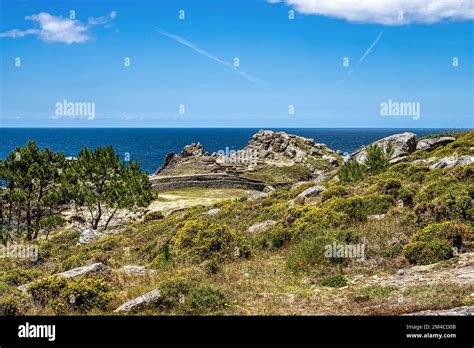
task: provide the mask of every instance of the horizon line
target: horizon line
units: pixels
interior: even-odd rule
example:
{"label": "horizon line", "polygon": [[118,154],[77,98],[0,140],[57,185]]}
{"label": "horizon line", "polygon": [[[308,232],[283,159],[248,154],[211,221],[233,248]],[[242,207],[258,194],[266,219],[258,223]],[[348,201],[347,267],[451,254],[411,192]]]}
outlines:
{"label": "horizon line", "polygon": [[474,128],[470,127],[451,127],[447,126],[441,127],[287,127],[283,126],[251,127],[168,127],[164,126],[160,127],[132,127],[110,126],[106,126],[86,127],[82,126],[62,127],[34,126],[1,126],[0,129],[70,129],[281,129],[350,129],[454,129],[469,130]]}

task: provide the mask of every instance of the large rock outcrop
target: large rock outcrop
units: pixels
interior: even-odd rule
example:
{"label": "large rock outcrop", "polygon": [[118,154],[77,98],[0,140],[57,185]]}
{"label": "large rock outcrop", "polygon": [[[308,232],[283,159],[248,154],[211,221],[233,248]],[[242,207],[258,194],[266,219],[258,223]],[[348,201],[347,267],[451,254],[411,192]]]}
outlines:
{"label": "large rock outcrop", "polygon": [[[394,150],[390,158],[390,159],[394,159],[399,157],[406,156],[415,151],[417,145],[416,138],[416,134],[408,132],[397,134],[390,136],[384,138],[372,143],[373,144],[378,146],[385,150],[386,150],[390,147]],[[355,159],[360,163],[364,163],[367,157],[366,146],[351,154],[351,159]]]}
{"label": "large rock outcrop", "polygon": [[253,154],[256,158],[268,162],[273,161],[301,163],[305,162],[311,157],[322,160],[334,165],[338,164],[335,156],[335,152],[330,149],[324,144],[318,143],[311,139],[285,133],[286,132],[275,132],[268,130],[261,130],[253,135],[252,139],[244,149],[234,154],[236,156],[242,153]]}
{"label": "large rock outcrop", "polygon": [[272,167],[288,168],[296,165],[308,172],[308,178],[315,177],[324,172],[332,171],[342,163],[342,159],[340,155],[330,149],[324,144],[318,143],[311,139],[306,138],[281,132],[275,132],[268,130],[261,130],[256,133],[244,148],[236,151],[227,148],[209,155],[200,143],[188,144],[180,154],[171,153],[166,156],[163,166],[157,170],[151,181],[155,183],[165,177],[182,177],[187,176],[186,180],[204,182],[193,177],[194,175],[226,174],[241,178],[253,176],[247,174],[267,170]]}

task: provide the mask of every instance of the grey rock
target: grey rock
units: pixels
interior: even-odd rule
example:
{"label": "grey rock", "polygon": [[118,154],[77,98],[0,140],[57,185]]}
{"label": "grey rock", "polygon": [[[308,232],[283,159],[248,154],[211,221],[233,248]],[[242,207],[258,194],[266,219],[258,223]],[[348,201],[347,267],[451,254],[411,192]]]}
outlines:
{"label": "grey rock", "polygon": [[123,304],[114,311],[117,312],[129,312],[140,309],[143,309],[157,302],[161,298],[161,294],[160,290],[156,289],[145,294],[127,302]]}
{"label": "grey rock", "polygon": [[95,230],[91,229],[87,229],[83,231],[82,231],[79,237],[79,241],[78,241],[77,245],[83,245],[88,244],[103,237],[107,235],[108,234]]}
{"label": "grey rock", "polygon": [[207,155],[207,154],[204,150],[202,144],[198,143],[192,143],[194,144],[186,145],[181,153],[181,157],[199,157]]}
{"label": "grey rock", "polygon": [[[91,276],[106,274],[111,272],[111,269],[106,265],[102,263],[95,263],[93,264],[76,268],[54,275],[57,276],[69,279],[72,278],[76,278],[82,276],[86,277]],[[18,287],[18,290],[23,291],[27,290],[34,282],[29,283],[25,284]]]}
{"label": "grey rock", "polygon": [[[378,146],[385,150],[390,146],[393,148],[393,153],[391,159],[398,157],[409,155],[411,153],[416,150],[416,134],[408,132],[396,134],[379,140],[373,143]],[[366,148],[364,147],[359,150],[351,154],[351,158],[356,160],[360,163],[364,163],[366,159],[367,155]]]}
{"label": "grey rock", "polygon": [[220,209],[218,208],[213,208],[215,209],[211,209],[206,212],[202,213],[202,215],[209,216],[213,216],[217,215],[220,211]]}
{"label": "grey rock", "polygon": [[24,292],[34,283],[32,282],[30,283],[24,284],[20,286],[17,287],[18,290]]}
{"label": "grey rock", "polygon": [[102,274],[106,274],[111,272],[111,269],[106,265],[102,263],[95,263],[93,264],[76,268],[57,274],[59,276],[66,278],[75,278],[81,276],[88,276]]}
{"label": "grey rock", "polygon": [[416,146],[416,150],[431,150],[439,146],[441,146],[449,143],[455,141],[455,137],[437,137],[439,138],[435,138],[423,139],[419,141],[418,142]]}
{"label": "grey rock", "polygon": [[290,158],[294,158],[296,155],[296,149],[291,145],[289,145],[286,149],[284,154],[288,157]]}
{"label": "grey rock", "polygon": [[249,227],[247,231],[249,233],[256,233],[262,231],[267,228],[277,223],[273,220],[267,220],[260,223],[256,224],[255,224]]}
{"label": "grey rock", "polygon": [[401,157],[396,157],[389,160],[389,162],[390,164],[394,164],[399,163],[405,160],[408,156],[399,156]]}
{"label": "grey rock", "polygon": [[317,185],[315,186],[313,186],[300,193],[297,197],[300,198],[306,198],[318,196],[319,194],[325,190],[326,190],[326,187]]}
{"label": "grey rock", "polygon": [[456,153],[451,156],[443,158],[429,167],[432,169],[447,168],[449,168],[465,165],[470,165],[474,163],[474,156],[466,155],[458,157]]}

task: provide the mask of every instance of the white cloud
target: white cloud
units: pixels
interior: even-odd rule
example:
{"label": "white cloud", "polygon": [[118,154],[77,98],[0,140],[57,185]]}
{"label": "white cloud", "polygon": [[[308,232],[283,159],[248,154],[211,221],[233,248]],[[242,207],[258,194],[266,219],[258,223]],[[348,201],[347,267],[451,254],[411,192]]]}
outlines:
{"label": "white cloud", "polygon": [[54,16],[48,13],[43,12],[38,14],[26,17],[26,19],[37,23],[40,28],[37,34],[44,42],[62,42],[67,44],[84,42],[90,39],[87,26],[83,25],[80,21]]}
{"label": "white cloud", "polygon": [[27,35],[35,35],[45,42],[56,42],[69,44],[78,43],[89,41],[92,37],[89,30],[92,25],[108,25],[109,19],[112,19],[116,17],[117,13],[113,10],[107,17],[89,18],[88,25],[82,23],[81,21],[52,15],[48,13],[44,12],[25,17],[26,20],[30,20],[38,25],[39,29],[29,29],[25,30],[13,29],[0,33],[0,37],[21,38]]}
{"label": "white cloud", "polygon": [[39,34],[40,30],[36,29],[31,29],[22,31],[17,29],[13,29],[2,33],[0,33],[0,37],[20,38],[24,37],[24,36],[32,34]]}
{"label": "white cloud", "polygon": [[115,19],[117,15],[117,12],[115,11],[111,11],[109,15],[105,16],[95,17],[97,18],[91,17],[88,18],[88,23],[91,25],[108,25],[109,27],[109,23],[111,19]]}
{"label": "white cloud", "polygon": [[174,40],[179,43],[185,46],[190,48],[196,52],[225,66],[233,70],[244,78],[253,83],[264,82],[240,70],[235,67],[231,63],[221,59],[214,55],[204,50],[193,43],[179,36],[165,32],[159,32],[163,35]]}
{"label": "white cloud", "polygon": [[474,19],[474,2],[471,0],[266,0],[271,3],[283,2],[292,7],[298,12],[311,15],[318,15],[343,19],[351,22],[368,23],[375,23],[387,25],[403,25],[413,23],[425,23],[427,24],[439,22],[446,20],[461,21]]}

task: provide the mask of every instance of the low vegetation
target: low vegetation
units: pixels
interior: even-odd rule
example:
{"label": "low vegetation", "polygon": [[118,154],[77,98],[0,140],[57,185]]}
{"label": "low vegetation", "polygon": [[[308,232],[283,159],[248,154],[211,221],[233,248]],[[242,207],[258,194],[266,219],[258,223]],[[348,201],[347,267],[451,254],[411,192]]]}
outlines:
{"label": "low vegetation", "polygon": [[[150,306],[139,310],[135,314],[273,315],[324,314],[398,314],[427,309],[448,308],[469,303],[469,294],[474,291],[473,285],[439,280],[439,284],[388,282],[400,269],[437,263],[435,271],[452,269],[461,256],[474,252],[474,178],[472,165],[430,170],[428,165],[410,163],[423,155],[416,152],[409,156],[410,160],[391,165],[387,162],[391,152],[368,147],[368,163],[360,165],[353,161],[341,167],[338,179],[321,183],[326,189],[316,196],[300,200],[296,196],[316,183],[307,183],[294,190],[284,184],[266,197],[254,200],[234,191],[229,200],[222,197],[208,205],[192,204],[173,212],[149,212],[117,232],[78,246],[80,232],[63,226],[46,231],[35,222],[54,215],[60,207],[60,203],[37,203],[42,186],[38,181],[27,195],[28,186],[8,175],[2,194],[2,221],[15,220],[16,233],[9,232],[8,238],[16,242],[35,239],[39,250],[39,259],[8,258],[0,264],[0,315],[42,314],[110,314],[123,303],[155,289],[160,289],[161,297]],[[145,205],[152,199],[138,167],[120,164],[109,148],[98,162],[107,161],[106,172],[87,167],[91,175],[74,170],[67,185],[53,175],[44,195],[55,195],[77,192],[75,204],[94,209],[88,224],[97,224],[98,204],[105,204],[110,212],[119,207]],[[104,263],[113,270],[107,277],[60,278],[54,274],[96,262]],[[456,134],[457,141],[431,151],[430,156],[472,152],[474,131]],[[131,187],[107,184],[112,194],[103,199],[97,190],[91,190],[92,183],[100,183],[108,171],[115,172],[119,181],[134,183]],[[66,163],[62,156],[45,153],[48,163],[68,171],[84,162]],[[122,267],[127,265],[141,265],[150,272],[140,275],[127,274]],[[162,194],[153,204],[170,202],[181,193]],[[205,191],[192,189],[184,200],[203,198]],[[274,177],[269,173],[256,173],[276,182],[285,182],[284,172]],[[249,227],[268,221],[273,222],[257,232],[249,232]],[[12,168],[16,165],[13,152],[1,168]],[[347,246],[362,247],[352,255]],[[23,292],[16,287],[28,283],[32,284]],[[116,195],[133,195],[125,200],[115,199]],[[42,154],[30,144],[28,152]],[[89,150],[84,150],[80,156],[93,156]],[[22,209],[30,203],[30,212]],[[299,168],[288,168],[292,174]]]}

